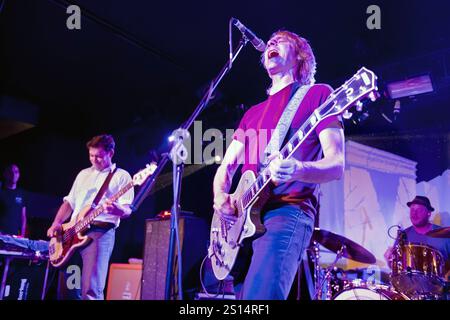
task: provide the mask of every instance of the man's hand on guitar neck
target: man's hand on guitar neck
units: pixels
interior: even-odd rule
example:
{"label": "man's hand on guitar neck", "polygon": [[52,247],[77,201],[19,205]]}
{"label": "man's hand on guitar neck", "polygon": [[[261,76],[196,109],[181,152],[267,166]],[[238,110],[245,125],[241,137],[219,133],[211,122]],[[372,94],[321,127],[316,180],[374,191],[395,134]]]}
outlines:
{"label": "man's hand on guitar neck", "polygon": [[270,162],[269,166],[269,170],[271,175],[271,179],[275,185],[280,185],[278,184],[294,181],[298,179],[296,175],[297,175],[301,169],[301,162],[297,160],[293,159],[282,159],[276,158]]}
{"label": "man's hand on guitar neck", "polygon": [[232,223],[234,223],[237,219],[236,213],[236,209],[233,203],[231,203],[231,198],[229,194],[225,193],[221,193],[216,195],[215,194],[213,207],[215,211],[215,212],[219,213],[222,218],[226,221]]}
{"label": "man's hand on guitar neck", "polygon": [[280,152],[274,152],[268,159],[269,163],[268,167],[271,177],[272,182],[277,186],[282,183],[292,182],[298,178],[294,175],[300,170],[301,166],[301,162],[292,158],[290,159],[279,159]]}
{"label": "man's hand on guitar neck", "polygon": [[130,215],[132,211],[129,205],[122,205],[116,202],[112,202],[111,200],[107,199],[102,205],[104,209],[104,212],[113,215],[123,218],[125,218],[129,216]]}

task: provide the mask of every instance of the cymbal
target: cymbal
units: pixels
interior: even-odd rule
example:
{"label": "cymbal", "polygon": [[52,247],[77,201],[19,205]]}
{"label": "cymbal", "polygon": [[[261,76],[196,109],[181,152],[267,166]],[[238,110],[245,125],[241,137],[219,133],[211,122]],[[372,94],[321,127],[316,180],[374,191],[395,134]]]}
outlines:
{"label": "cymbal", "polygon": [[432,230],[426,233],[427,236],[438,238],[450,238],[450,227],[444,227],[438,229]]}
{"label": "cymbal", "polygon": [[319,243],[326,248],[336,253],[345,245],[345,249],[342,256],[353,260],[358,262],[372,264],[376,262],[376,259],[374,255],[360,245],[344,237],[322,229],[315,228],[313,235],[313,240]]}

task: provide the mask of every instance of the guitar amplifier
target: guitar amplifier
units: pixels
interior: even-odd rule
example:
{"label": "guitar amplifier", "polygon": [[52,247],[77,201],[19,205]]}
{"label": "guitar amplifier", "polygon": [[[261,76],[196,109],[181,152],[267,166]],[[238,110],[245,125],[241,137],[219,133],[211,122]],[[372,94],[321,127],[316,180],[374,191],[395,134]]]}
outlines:
{"label": "guitar amplifier", "polygon": [[142,264],[122,264],[116,263],[110,265],[108,281],[107,290],[106,300],[140,300],[141,284],[142,268]]}
{"label": "guitar amplifier", "polygon": [[[166,279],[170,234],[170,226],[171,222],[170,219],[150,219],[146,220],[146,227],[143,260],[143,270],[142,289],[141,300],[165,300],[165,295]],[[201,262],[207,253],[207,246],[209,238],[209,228],[204,220],[194,216],[181,215],[178,222],[179,234],[181,243],[183,292],[185,299],[194,299],[196,291],[201,287],[200,283],[199,274]],[[174,269],[177,270],[177,258],[175,257],[173,265]],[[177,278],[177,273],[173,272],[172,280]],[[174,255],[176,255],[176,244],[174,250]],[[171,288],[177,290],[176,285]]]}

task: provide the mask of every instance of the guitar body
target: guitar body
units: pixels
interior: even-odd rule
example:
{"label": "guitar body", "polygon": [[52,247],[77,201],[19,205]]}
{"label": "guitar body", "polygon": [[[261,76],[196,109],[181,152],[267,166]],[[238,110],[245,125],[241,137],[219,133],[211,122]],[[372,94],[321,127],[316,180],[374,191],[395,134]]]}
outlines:
{"label": "guitar body", "polygon": [[[78,248],[85,246],[90,242],[90,238],[82,234],[81,232],[70,235],[71,231],[77,222],[82,220],[92,209],[89,207],[85,207],[79,214],[76,221],[71,221],[62,225],[62,234],[56,237],[52,237],[49,244],[50,262],[54,267],[60,267],[64,266]],[[63,236],[67,237],[65,241],[63,241]]]}
{"label": "guitar body", "polygon": [[230,195],[231,201],[237,209],[237,221],[232,225],[222,220],[220,215],[215,212],[212,219],[210,234],[210,245],[208,249],[208,256],[210,257],[214,274],[218,280],[222,280],[226,278],[231,271],[235,263],[240,248],[245,238],[256,238],[264,234],[265,228],[261,221],[260,214],[260,210],[268,198],[268,194],[263,194],[256,198],[255,201],[246,208],[242,208],[242,203],[239,201],[244,193],[256,180],[255,174],[251,171],[247,171],[243,173],[234,193]]}

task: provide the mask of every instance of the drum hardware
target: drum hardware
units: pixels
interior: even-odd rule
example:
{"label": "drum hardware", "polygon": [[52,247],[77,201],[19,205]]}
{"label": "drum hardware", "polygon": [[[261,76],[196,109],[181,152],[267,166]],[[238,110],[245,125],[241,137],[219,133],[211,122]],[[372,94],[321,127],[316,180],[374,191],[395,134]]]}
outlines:
{"label": "drum hardware", "polygon": [[325,230],[319,228],[315,228],[313,235],[313,240],[317,242],[326,248],[336,253],[344,246],[346,247],[346,250],[342,252],[342,256],[344,257],[358,262],[370,264],[374,264],[376,260],[375,256],[363,247],[360,245],[344,237]]}
{"label": "drum hardware", "polygon": [[[335,291],[337,291],[336,285],[339,287],[339,284],[335,284],[332,280],[337,277],[332,273],[336,271],[336,263],[343,257],[364,263],[375,263],[376,259],[374,255],[358,244],[344,237],[319,228],[315,228],[312,239],[313,239],[313,247],[310,249],[315,271],[315,292],[313,300],[331,300]],[[337,254],[332,264],[325,269],[320,268],[319,262],[320,256],[320,251],[319,244]],[[325,298],[323,289],[325,285]]]}
{"label": "drum hardware", "polygon": [[426,233],[426,235],[431,237],[438,238],[450,238],[450,227],[445,227],[433,230],[432,230]]}
{"label": "drum hardware", "polygon": [[314,251],[315,253],[314,258],[315,272],[316,286],[314,295],[313,300],[323,300],[323,287],[326,283],[326,295],[325,300],[331,300],[332,296],[331,278],[332,272],[335,268],[338,261],[344,254],[347,246],[343,245],[336,254],[336,257],[332,264],[325,269],[325,274],[323,277],[321,274],[321,269],[318,262],[319,258],[320,258],[319,253],[318,243],[314,241]]}

